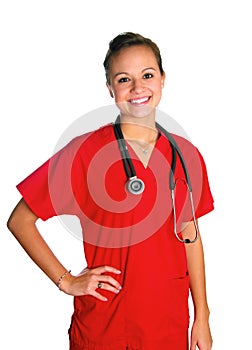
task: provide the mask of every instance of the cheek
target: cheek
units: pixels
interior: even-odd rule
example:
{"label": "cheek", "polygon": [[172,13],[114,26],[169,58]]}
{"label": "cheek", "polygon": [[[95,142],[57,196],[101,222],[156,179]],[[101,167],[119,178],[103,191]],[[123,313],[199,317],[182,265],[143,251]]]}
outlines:
{"label": "cheek", "polygon": [[163,86],[161,82],[159,82],[155,84],[152,88],[155,93],[155,96],[158,98],[160,98],[162,94],[162,90]]}
{"label": "cheek", "polygon": [[114,91],[114,93],[115,101],[118,102],[125,100],[126,94],[127,96],[127,91],[125,91],[125,89],[116,88]]}
{"label": "cheek", "polygon": [[162,87],[160,81],[159,83],[152,87],[152,91],[154,92],[153,100],[153,104],[156,108],[157,107],[162,97]]}

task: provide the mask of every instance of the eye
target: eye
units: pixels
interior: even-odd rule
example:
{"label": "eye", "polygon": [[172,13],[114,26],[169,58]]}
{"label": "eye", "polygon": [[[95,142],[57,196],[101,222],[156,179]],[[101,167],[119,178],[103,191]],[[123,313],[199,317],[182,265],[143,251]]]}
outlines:
{"label": "eye", "polygon": [[125,77],[122,77],[119,81],[119,83],[124,83],[129,81],[129,78]]}
{"label": "eye", "polygon": [[145,73],[147,74],[144,74],[144,79],[149,79],[153,77],[153,74],[149,73]]}

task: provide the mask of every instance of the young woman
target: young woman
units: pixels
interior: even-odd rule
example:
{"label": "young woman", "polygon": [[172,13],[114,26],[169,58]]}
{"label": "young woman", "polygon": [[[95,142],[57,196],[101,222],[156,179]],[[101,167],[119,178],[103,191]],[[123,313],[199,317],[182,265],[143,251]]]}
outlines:
{"label": "young woman", "polygon": [[[188,141],[173,134],[173,139],[178,145],[186,164],[193,190],[193,209],[191,209],[187,186],[188,180],[180,157],[176,156],[176,167],[171,169],[174,153],[171,141],[155,121],[157,107],[160,101],[165,80],[159,48],[151,40],[135,33],[122,33],[112,40],[104,62],[108,89],[120,112],[115,124],[107,125],[93,132],[77,137],[17,186],[23,197],[10,216],[8,227],[32,259],[62,291],[74,297],[74,311],[69,332],[71,350],[118,350],[122,349],[147,350],[188,349],[188,328],[189,324],[188,299],[190,288],[195,310],[194,321],[191,334],[190,349],[211,350],[212,340],[209,325],[209,311],[206,294],[203,247],[196,219],[213,209],[213,201],[208,182],[204,161],[198,150]],[[74,276],[60,262],[50,249],[39,233],[35,223],[38,218],[45,220],[61,214],[77,215],[82,225],[84,249],[87,266],[79,275]],[[169,182],[170,173],[174,175],[175,189],[174,211]]]}

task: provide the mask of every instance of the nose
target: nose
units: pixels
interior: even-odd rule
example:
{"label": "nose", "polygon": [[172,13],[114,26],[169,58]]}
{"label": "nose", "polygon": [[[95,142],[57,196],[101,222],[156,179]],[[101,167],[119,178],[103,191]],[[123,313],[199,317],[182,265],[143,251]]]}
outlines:
{"label": "nose", "polygon": [[143,83],[142,79],[134,79],[132,82],[132,87],[131,91],[137,94],[142,93],[145,87],[144,86],[144,81]]}

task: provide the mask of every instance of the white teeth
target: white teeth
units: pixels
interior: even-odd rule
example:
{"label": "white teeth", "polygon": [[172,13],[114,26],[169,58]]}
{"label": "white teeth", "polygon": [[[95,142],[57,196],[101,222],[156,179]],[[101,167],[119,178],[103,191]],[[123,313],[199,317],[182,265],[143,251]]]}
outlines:
{"label": "white teeth", "polygon": [[131,103],[136,104],[140,104],[145,102],[148,101],[149,97],[146,97],[138,99],[133,99],[132,98]]}

